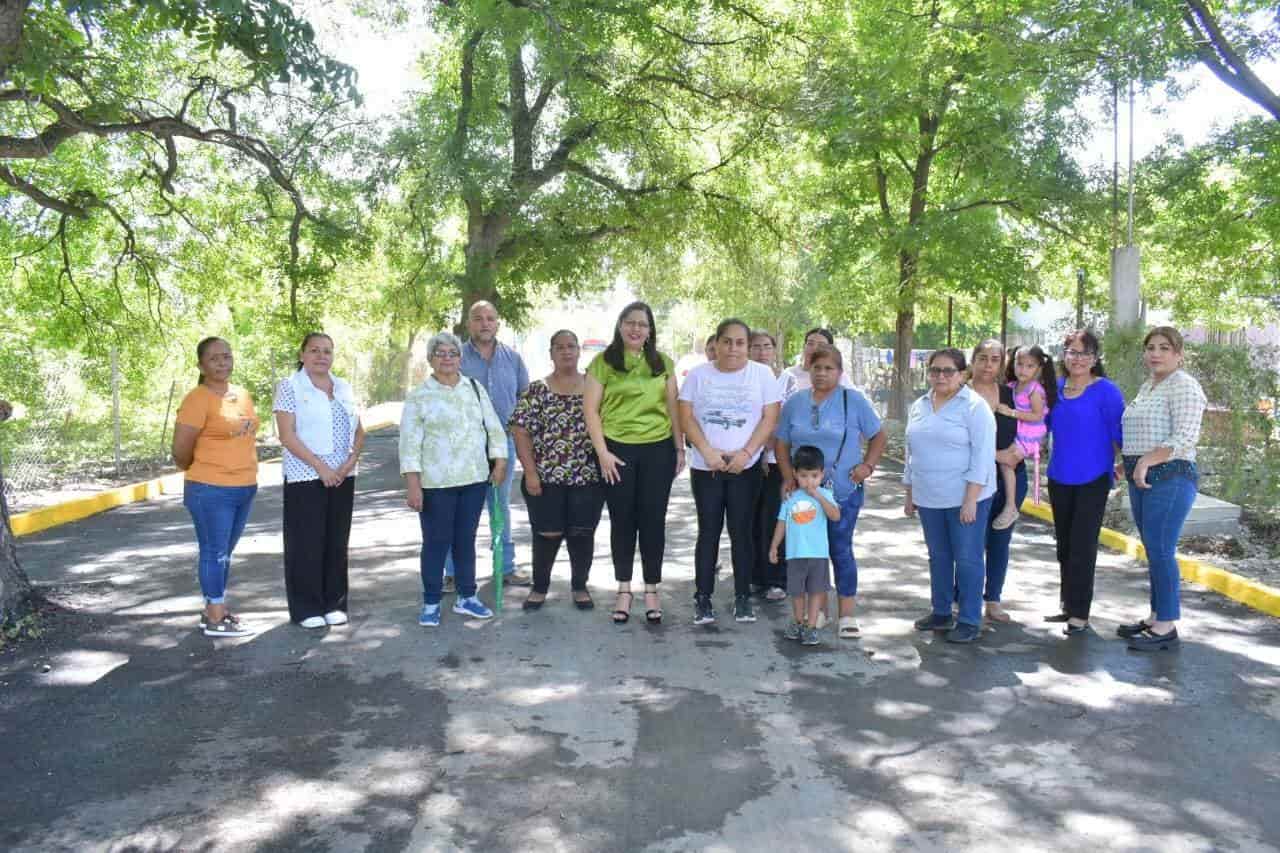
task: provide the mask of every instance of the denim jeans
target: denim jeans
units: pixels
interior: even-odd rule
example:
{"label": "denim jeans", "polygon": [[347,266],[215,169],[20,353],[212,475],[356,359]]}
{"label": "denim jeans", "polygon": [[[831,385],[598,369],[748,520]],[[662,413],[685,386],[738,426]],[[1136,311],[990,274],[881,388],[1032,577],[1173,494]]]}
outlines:
{"label": "denim jeans", "polygon": [[983,547],[993,499],[988,498],[977,503],[976,519],[970,524],[960,523],[960,507],[940,508],[917,507],[929,556],[932,613],[936,616],[950,616],[953,599],[959,602],[959,622],[978,626],[981,622],[984,573]]}
{"label": "denim jeans", "polygon": [[841,597],[852,597],[857,595],[857,565],[853,550],[852,540],[855,526],[865,498],[865,489],[860,485],[838,503],[840,514],[839,521],[827,521],[829,553],[833,568],[837,593]]}
{"label": "denim jeans", "polygon": [[187,480],[184,485],[183,503],[192,516],[199,549],[198,576],[203,597],[207,604],[223,604],[228,581],[231,556],[241,536],[251,509],[257,486],[219,486]]}
{"label": "denim jeans", "polygon": [[[993,529],[991,524],[1004,507],[1006,496],[1003,479],[997,476],[997,493],[993,495],[985,539],[985,587],[983,599],[988,602],[1000,602],[1008,567],[1011,538],[1017,523],[1002,530]],[[1016,505],[1021,506],[1029,489],[1026,465],[1019,465],[1015,470],[1015,479]]]}
{"label": "denim jeans", "polygon": [[[506,474],[503,483],[495,490],[489,490],[486,505],[491,519],[494,509],[494,492],[501,503],[504,526],[502,534],[503,552],[503,573],[509,576],[515,569],[515,552],[510,514],[510,498],[517,458],[513,439],[508,433],[507,444],[508,453]],[[444,575],[451,577],[456,576],[452,553],[446,556]]]}
{"label": "denim jeans", "polygon": [[442,594],[443,572],[446,556],[453,552],[456,569],[456,591],[460,600],[476,593],[476,561],[475,538],[486,495],[490,490],[488,480],[459,487],[423,489],[423,508],[419,515],[423,541],[420,557],[420,570],[425,604],[439,604]]}
{"label": "denim jeans", "polygon": [[1180,619],[1180,574],[1175,552],[1183,525],[1194,503],[1197,492],[1197,480],[1188,477],[1176,476],[1155,482],[1147,489],[1138,489],[1131,481],[1128,486],[1131,512],[1147,554],[1151,585],[1151,608],[1159,621],[1172,621]]}

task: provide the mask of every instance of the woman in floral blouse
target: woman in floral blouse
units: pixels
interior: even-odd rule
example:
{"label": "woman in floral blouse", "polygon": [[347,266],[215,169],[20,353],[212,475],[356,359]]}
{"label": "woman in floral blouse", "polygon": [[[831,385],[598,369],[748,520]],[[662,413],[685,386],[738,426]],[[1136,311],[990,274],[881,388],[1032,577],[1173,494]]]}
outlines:
{"label": "woman in floral blouse", "polygon": [[1129,647],[1136,650],[1171,649],[1179,644],[1176,623],[1180,616],[1180,576],[1175,551],[1182,528],[1197,495],[1196,449],[1207,399],[1197,380],[1182,369],[1183,341],[1181,334],[1172,327],[1155,327],[1144,338],[1144,361],[1150,376],[1124,411],[1122,453],[1133,518],[1147,553],[1151,585],[1151,610],[1147,618],[1118,628],[1118,635],[1129,640]]}
{"label": "woman in floral blouse", "polygon": [[543,380],[534,381],[516,406],[510,424],[524,474],[521,486],[533,531],[533,588],[523,605],[524,610],[537,610],[546,599],[552,571],[562,540],[566,540],[571,566],[571,590],[576,607],[586,611],[594,606],[586,586],[594,552],[594,534],[600,519],[604,501],[604,487],[595,452],[586,428],[583,406],[585,375],[577,370],[581,347],[574,332],[564,329],[553,334],[549,345],[554,371]]}
{"label": "woman in floral blouse", "polygon": [[418,623],[426,627],[439,626],[445,557],[452,551],[456,582],[455,613],[481,619],[492,618],[492,612],[476,596],[475,565],[475,536],[489,484],[502,484],[508,462],[506,434],[484,386],[460,374],[461,343],[453,334],[441,332],[430,339],[426,348],[433,373],[405,399],[402,415],[399,448],[401,474],[405,475],[408,506],[419,513],[423,539],[420,561],[424,603]]}

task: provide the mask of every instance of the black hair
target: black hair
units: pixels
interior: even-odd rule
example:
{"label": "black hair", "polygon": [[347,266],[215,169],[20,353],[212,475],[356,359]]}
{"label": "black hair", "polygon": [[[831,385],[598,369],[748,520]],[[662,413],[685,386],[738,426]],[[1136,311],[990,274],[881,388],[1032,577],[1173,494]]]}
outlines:
{"label": "black hair", "polygon": [[713,338],[718,341],[730,327],[739,326],[744,330],[749,341],[752,334],[750,327],[743,321],[737,318],[727,318],[718,324]]}
{"label": "black hair", "polygon": [[1016,347],[1009,353],[1005,376],[1006,382],[1017,383],[1018,379],[1015,370],[1016,360],[1019,354],[1025,355],[1036,360],[1037,364],[1038,380],[1044,389],[1046,406],[1051,409],[1057,404],[1057,374],[1052,358],[1045,353],[1038,345],[1025,348]]}
{"label": "black hair", "polygon": [[560,329],[552,334],[549,340],[549,348],[553,348],[558,337],[566,334],[572,336],[575,344],[579,344],[579,339],[576,333],[568,329]]}
{"label": "black hair", "polygon": [[927,361],[927,367],[932,367],[934,361],[940,356],[950,358],[953,362],[958,371],[963,372],[967,367],[966,357],[962,351],[953,347],[949,347],[936,350],[930,355]]}
{"label": "black hair", "polygon": [[[326,338],[333,346],[333,341],[332,337],[325,333],[317,331],[313,331],[305,335],[299,347],[299,353],[303,352],[312,339],[319,338]],[[301,369],[304,363],[299,359],[297,362],[297,369]]]}
{"label": "black hair", "polygon": [[1064,376],[1067,374],[1066,355],[1070,342],[1078,338],[1087,350],[1096,356],[1091,371],[1092,375],[1099,377],[1107,377],[1101,355],[1099,340],[1094,332],[1088,329],[1078,329],[1067,334],[1064,339],[1063,360],[1061,364],[1061,369]]}
{"label": "black hair", "polygon": [[[211,336],[203,339],[196,345],[197,362],[201,362],[207,349],[213,344],[217,342],[227,343],[224,339],[216,336]],[[204,384],[205,380],[204,374],[201,373],[198,378],[198,384]]]}
{"label": "black hair", "polygon": [[619,372],[626,373],[625,348],[621,333],[622,322],[627,315],[637,310],[643,311],[649,324],[649,334],[643,345],[643,355],[651,371],[651,375],[655,377],[664,375],[666,371],[665,364],[656,347],[657,329],[652,310],[646,302],[635,301],[624,307],[620,313],[616,322],[612,341],[603,353],[604,362]]}
{"label": "black hair", "polygon": [[825,458],[823,452],[817,447],[810,445],[802,445],[795,450],[792,464],[794,469],[809,471],[823,471],[825,467]]}
{"label": "black hair", "polygon": [[834,336],[829,330],[819,327],[815,327],[804,334],[802,341],[806,342],[811,335],[818,334],[824,338],[828,344],[834,346]]}
{"label": "black hair", "polygon": [[758,338],[763,337],[768,339],[772,346],[776,348],[777,344],[776,338],[769,332],[761,329],[752,330],[749,335],[749,341]]}

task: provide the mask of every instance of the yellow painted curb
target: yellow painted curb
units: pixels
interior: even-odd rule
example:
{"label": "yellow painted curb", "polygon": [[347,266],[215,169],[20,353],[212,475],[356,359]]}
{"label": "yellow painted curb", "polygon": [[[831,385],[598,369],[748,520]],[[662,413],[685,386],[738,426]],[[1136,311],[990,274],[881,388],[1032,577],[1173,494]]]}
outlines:
{"label": "yellow painted curb", "polygon": [[[50,528],[69,523],[121,506],[152,499],[165,494],[180,494],[184,487],[184,475],[180,472],[120,487],[11,516],[11,528],[15,537],[30,535]],[[395,425],[395,421],[377,421],[365,426],[366,433]],[[279,460],[270,460],[262,465],[279,464]]]}
{"label": "yellow painted curb", "polygon": [[[1178,555],[1179,572],[1182,578],[1205,586],[1229,598],[1266,614],[1280,617],[1280,589],[1248,579],[1196,558]],[[1145,559],[1145,548],[1139,540],[1114,530],[1102,528],[1099,538],[1099,543],[1108,548],[1125,554],[1136,559]],[[1038,505],[1024,501],[1021,512],[1051,523],[1054,518],[1049,504]]]}

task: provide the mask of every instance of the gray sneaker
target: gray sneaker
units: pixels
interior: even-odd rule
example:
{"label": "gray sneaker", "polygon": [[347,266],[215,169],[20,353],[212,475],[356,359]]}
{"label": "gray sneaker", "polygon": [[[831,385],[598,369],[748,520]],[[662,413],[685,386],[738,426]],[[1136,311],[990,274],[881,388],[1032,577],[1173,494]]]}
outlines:
{"label": "gray sneaker", "polygon": [[820,645],[820,638],[818,628],[807,628],[803,629],[803,634],[801,640],[801,644],[807,646],[815,646]]}
{"label": "gray sneaker", "polygon": [[785,639],[792,640],[801,640],[804,632],[804,626],[801,622],[791,621],[784,630],[783,635]]}
{"label": "gray sneaker", "polygon": [[736,622],[744,623],[755,622],[757,621],[749,595],[735,596],[734,618]]}

